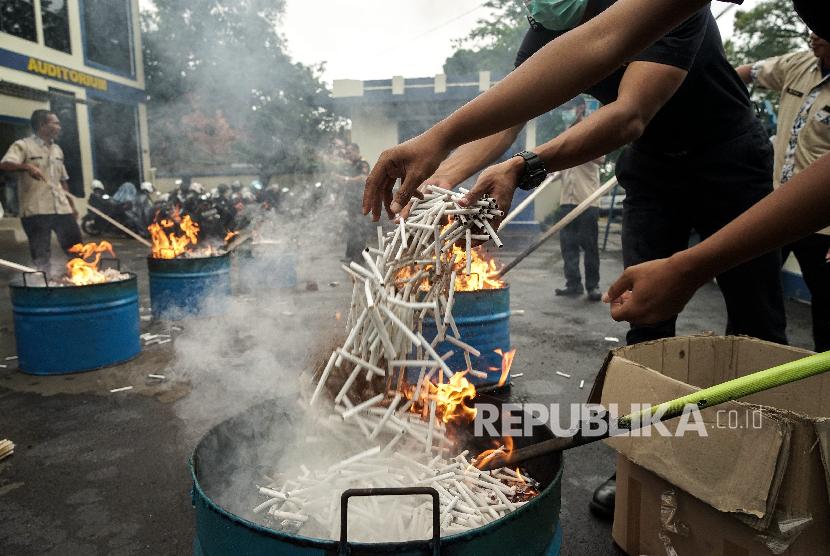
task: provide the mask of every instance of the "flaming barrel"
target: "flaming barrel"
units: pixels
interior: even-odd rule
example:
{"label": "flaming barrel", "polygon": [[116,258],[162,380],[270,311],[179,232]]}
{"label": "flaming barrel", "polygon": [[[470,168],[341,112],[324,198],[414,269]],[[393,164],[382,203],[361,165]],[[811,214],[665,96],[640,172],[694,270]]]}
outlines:
{"label": "flaming barrel", "polygon": [[190,316],[217,316],[224,314],[231,289],[230,271],[231,263],[229,253],[216,256],[168,259],[148,257],[149,280],[152,314],[155,319],[175,320]]}
{"label": "flaming barrel", "polygon": [[[262,479],[256,470],[259,466],[278,460],[280,455],[269,448],[289,446],[297,440],[291,436],[302,427],[296,409],[296,399],[282,399],[262,403],[212,429],[198,444],[190,462],[193,484],[192,501],[196,514],[196,535],[193,552],[197,556],[236,556],[240,554],[259,554],[295,556],[311,555],[360,554],[416,556],[435,554],[430,541],[414,541],[395,543],[350,543],[343,547],[339,541],[317,539],[275,531],[255,523],[255,517],[245,505],[244,490]],[[539,457],[522,465],[540,484],[540,494],[513,512],[487,525],[440,538],[440,554],[444,556],[502,556],[507,553],[522,556],[554,556],[559,554],[562,535],[559,519],[561,500],[562,456],[558,455]],[[547,427],[536,425],[532,437],[515,437],[515,448],[552,438],[553,434]]]}
{"label": "flaming barrel", "polygon": [[127,361],[140,353],[140,327],[137,280],[136,275],[129,272],[129,279],[90,285],[56,287],[27,285],[25,279],[12,281],[10,285],[19,367],[24,373],[36,375],[58,375],[91,370]]}
{"label": "flaming barrel", "polygon": [[[502,353],[508,353],[511,349],[509,324],[510,308],[509,285],[502,288],[467,291],[458,291],[454,292],[453,317],[461,335],[461,340],[475,348],[481,353],[480,357],[470,356],[473,369],[486,374],[486,378],[469,375],[468,380],[476,386],[493,385],[499,382],[502,372]],[[436,349],[441,355],[451,350],[455,353],[447,362],[450,369],[457,372],[467,369],[463,350],[446,341],[438,344]],[[424,322],[424,336],[431,342],[437,334],[434,319],[426,318]],[[417,381],[417,371],[413,377]],[[505,383],[509,383],[508,376]]]}

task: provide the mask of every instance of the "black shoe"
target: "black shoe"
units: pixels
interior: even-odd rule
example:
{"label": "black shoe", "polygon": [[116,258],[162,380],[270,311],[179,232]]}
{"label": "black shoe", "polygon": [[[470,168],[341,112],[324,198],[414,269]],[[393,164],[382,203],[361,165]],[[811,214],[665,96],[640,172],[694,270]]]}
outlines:
{"label": "black shoe", "polygon": [[594,302],[602,300],[602,294],[598,288],[591,288],[587,290],[587,297],[589,301],[594,301]]}
{"label": "black shoe", "polygon": [[568,287],[560,289],[560,288],[555,289],[555,295],[558,296],[574,297],[579,296],[583,293],[581,288],[575,288]]}
{"label": "black shoe", "polygon": [[589,505],[592,512],[597,516],[604,519],[613,521],[616,489],[616,474],[602,484],[594,491],[593,498]]}

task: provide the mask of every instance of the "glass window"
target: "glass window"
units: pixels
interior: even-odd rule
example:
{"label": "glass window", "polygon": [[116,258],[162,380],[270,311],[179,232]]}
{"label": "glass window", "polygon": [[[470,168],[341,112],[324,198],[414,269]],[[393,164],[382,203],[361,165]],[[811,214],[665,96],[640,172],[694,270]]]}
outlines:
{"label": "glass window", "polygon": [[137,185],[141,180],[141,171],[139,153],[137,106],[94,99],[90,99],[89,104],[94,167],[95,177],[114,190],[123,183],[127,181]]}
{"label": "glass window", "polygon": [[34,11],[33,0],[0,0],[0,31],[11,34],[24,39],[36,42],[35,12]]}
{"label": "glass window", "polygon": [[69,37],[68,13],[66,0],[41,0],[41,13],[45,46],[65,52],[71,53],[71,49]]}
{"label": "glass window", "polygon": [[83,0],[83,13],[86,56],[89,61],[124,74],[133,75],[132,49],[131,4],[130,0]]}

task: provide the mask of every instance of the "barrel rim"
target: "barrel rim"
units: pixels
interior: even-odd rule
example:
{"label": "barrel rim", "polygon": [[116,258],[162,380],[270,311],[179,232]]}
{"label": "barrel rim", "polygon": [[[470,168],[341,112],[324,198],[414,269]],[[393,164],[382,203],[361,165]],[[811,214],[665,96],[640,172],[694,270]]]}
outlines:
{"label": "barrel rim", "polygon": [[68,291],[78,291],[83,289],[87,291],[91,289],[100,289],[109,288],[117,286],[122,286],[131,282],[137,282],[137,274],[133,272],[123,272],[123,274],[127,274],[128,278],[120,280],[114,280],[96,284],[53,286],[48,285],[42,286],[27,286],[22,283],[22,279],[18,278],[13,279],[9,283],[9,288],[24,291],[43,291],[47,290]]}
{"label": "barrel rim", "polygon": [[[197,494],[205,503],[209,510],[260,535],[296,545],[333,550],[339,546],[339,540],[313,538],[300,535],[292,535],[271,529],[242,517],[220,506],[204,491],[198,478],[196,469],[198,451],[209,434],[218,427],[244,414],[249,409],[221,422],[212,428],[200,439],[188,461],[192,484],[193,505],[195,508]],[[553,491],[559,488],[561,493],[561,485],[564,467],[564,453],[555,455],[558,459],[558,469],[550,483],[535,497],[515,510],[500,518],[487,524],[462,533],[456,533],[440,537],[441,541],[450,543],[467,542],[478,537],[489,534],[492,529],[502,527],[511,522],[521,518],[525,513],[533,511],[534,505],[553,495]],[[392,544],[399,549],[415,549],[425,546],[431,540],[417,540],[415,541],[370,543],[360,542],[350,542],[349,544],[357,548],[369,550],[378,549]]]}
{"label": "barrel rim", "polygon": [[193,263],[200,262],[223,259],[224,258],[229,258],[233,252],[231,251],[227,251],[221,254],[213,255],[202,257],[183,257],[165,258],[153,257],[152,254],[146,257],[148,263],[151,261],[158,264],[181,264],[185,261]]}

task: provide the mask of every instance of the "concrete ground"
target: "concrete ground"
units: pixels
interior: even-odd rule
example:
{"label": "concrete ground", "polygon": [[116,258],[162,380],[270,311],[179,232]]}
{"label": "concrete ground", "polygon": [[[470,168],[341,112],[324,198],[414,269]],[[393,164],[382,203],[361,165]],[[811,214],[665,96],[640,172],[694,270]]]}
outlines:
{"label": "concrete ground", "polygon": [[[320,249],[319,245],[303,250],[299,286],[289,293],[262,289],[236,296],[229,312],[224,318],[183,321],[178,330],[167,324],[142,321],[143,331],[172,333],[174,342],[146,347],[138,358],[123,365],[87,373],[55,377],[32,377],[16,370],[14,335],[7,284],[13,274],[0,270],[0,366],[0,411],[0,437],[16,442],[15,454],[0,464],[0,553],[14,555],[121,554],[190,554],[194,530],[187,461],[198,439],[216,423],[262,399],[297,388],[297,376],[311,367],[325,349],[322,344],[341,326],[336,317],[347,312],[350,288],[339,267],[340,249]],[[546,403],[583,402],[608,350],[620,344],[606,337],[624,338],[627,326],[610,321],[606,306],[581,299],[554,298],[553,289],[563,283],[558,244],[552,241],[510,274],[512,308],[518,312],[511,320],[512,339],[518,350],[513,373],[524,372],[512,389],[515,398]],[[563,553],[577,555],[617,554],[610,537],[610,525],[593,517],[587,508],[593,489],[613,472],[613,453],[605,445],[595,444],[567,453],[563,487],[562,523],[565,533]],[[679,332],[724,331],[725,320],[722,300],[715,285],[702,288],[680,320]],[[114,240],[124,267],[139,274],[142,307],[148,307],[145,251],[132,241]],[[791,343],[809,348],[809,308],[788,302]],[[612,235],[608,251],[602,253],[603,288],[622,271],[618,235]],[[28,262],[24,244],[0,244],[3,258]],[[133,390],[112,394],[109,389],[130,385]],[[153,372],[166,376],[163,382],[146,377]],[[506,262],[510,257],[509,244],[499,255]],[[555,370],[572,374],[570,380],[556,375]]]}

